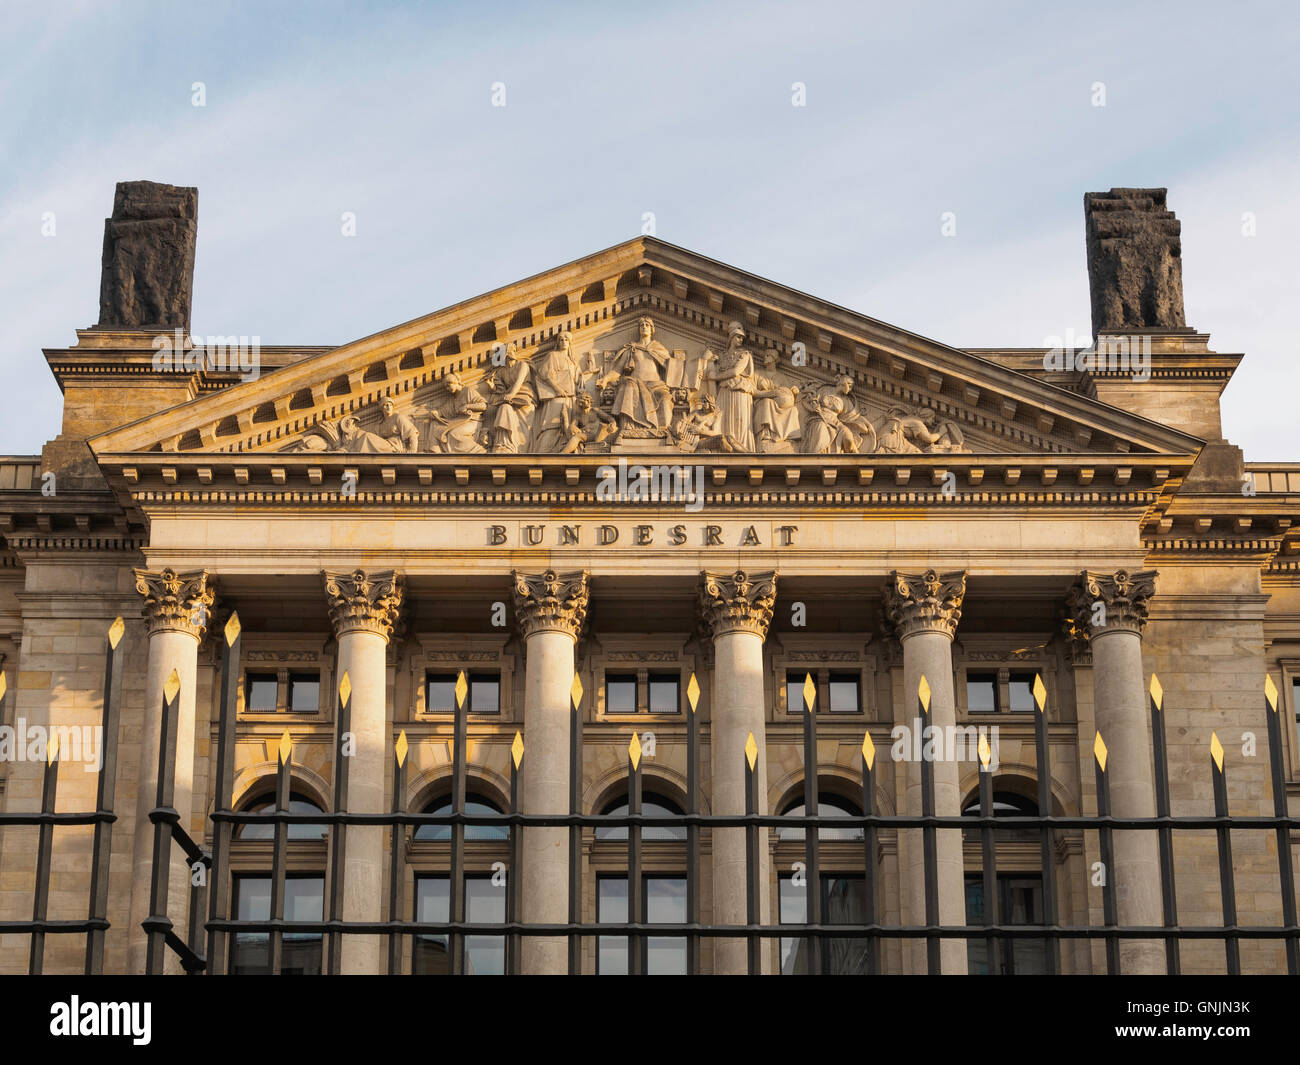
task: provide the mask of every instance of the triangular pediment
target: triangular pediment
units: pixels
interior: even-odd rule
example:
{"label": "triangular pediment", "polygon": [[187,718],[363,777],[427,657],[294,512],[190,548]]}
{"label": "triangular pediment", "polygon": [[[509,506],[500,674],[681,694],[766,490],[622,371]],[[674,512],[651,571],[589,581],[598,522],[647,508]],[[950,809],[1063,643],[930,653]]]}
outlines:
{"label": "triangular pediment", "polygon": [[1194,438],[997,364],[645,237],[213,393],[98,436],[89,443],[97,454],[313,453],[457,455],[728,453],[754,456],[936,454],[1191,454],[1201,445]]}

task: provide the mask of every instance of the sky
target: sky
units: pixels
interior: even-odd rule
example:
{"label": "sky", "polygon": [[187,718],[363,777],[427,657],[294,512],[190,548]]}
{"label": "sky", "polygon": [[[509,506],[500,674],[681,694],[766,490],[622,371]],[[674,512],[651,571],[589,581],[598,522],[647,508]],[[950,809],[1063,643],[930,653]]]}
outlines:
{"label": "sky", "polygon": [[657,237],[955,347],[1045,346],[1048,337],[1090,333],[1082,195],[1119,186],[1164,187],[1182,225],[1186,319],[1220,351],[1247,355],[1223,398],[1224,434],[1253,460],[1300,459],[1295,398],[1300,377],[1293,336],[1300,223],[1300,9],[1285,3],[699,3],[249,3],[1,2],[0,22],[0,397],[0,454],[33,454],[60,430],[61,400],[41,348],[70,346],[96,320],[103,230],[117,180],[146,179],[199,188],[193,332],[258,336],[263,344],[340,345],[637,236],[651,214]]}

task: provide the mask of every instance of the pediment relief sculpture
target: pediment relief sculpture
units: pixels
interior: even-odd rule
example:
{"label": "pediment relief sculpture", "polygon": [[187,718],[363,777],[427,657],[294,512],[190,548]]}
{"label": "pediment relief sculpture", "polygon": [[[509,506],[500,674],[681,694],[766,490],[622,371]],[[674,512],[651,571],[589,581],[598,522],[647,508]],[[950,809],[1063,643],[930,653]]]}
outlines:
{"label": "pediment relief sculpture", "polygon": [[962,429],[932,409],[894,405],[872,412],[849,375],[828,383],[802,381],[780,370],[776,351],[759,353],[746,346],[746,331],[738,321],[729,327],[726,346],[718,353],[706,346],[695,354],[670,349],[655,337],[655,321],[645,314],[637,320],[635,337],[615,349],[576,355],[571,334],[563,331],[543,350],[526,359],[512,343],[499,350],[486,374],[472,384],[453,372],[443,379],[440,397],[407,415],[397,411],[391,398],[383,400],[377,424],[366,426],[366,411],[316,426],[284,448],[285,452],[563,454],[658,451],[754,454],[895,454],[969,452]]}

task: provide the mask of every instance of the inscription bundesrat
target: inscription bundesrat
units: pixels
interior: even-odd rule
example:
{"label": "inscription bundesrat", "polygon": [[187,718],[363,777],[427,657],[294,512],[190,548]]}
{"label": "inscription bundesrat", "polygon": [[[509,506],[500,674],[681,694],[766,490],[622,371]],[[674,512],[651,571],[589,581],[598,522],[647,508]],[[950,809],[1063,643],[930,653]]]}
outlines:
{"label": "inscription bundesrat", "polygon": [[585,538],[582,524],[565,524],[549,525],[544,523],[520,525],[519,545],[511,545],[507,526],[498,524],[486,526],[488,546],[542,546],[550,543],[556,546],[609,546],[620,542],[634,546],[649,546],[657,544],[732,547],[794,546],[798,525],[776,526],[774,542],[765,543],[756,525],[749,525],[729,535],[721,525],[708,524],[693,526],[677,524],[664,528],[651,524],[637,524],[628,529],[609,524],[589,526]]}

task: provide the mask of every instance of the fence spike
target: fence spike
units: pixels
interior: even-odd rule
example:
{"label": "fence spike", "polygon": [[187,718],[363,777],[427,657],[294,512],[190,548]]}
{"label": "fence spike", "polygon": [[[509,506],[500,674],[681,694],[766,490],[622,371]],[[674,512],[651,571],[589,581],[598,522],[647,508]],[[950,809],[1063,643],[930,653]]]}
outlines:
{"label": "fence spike", "polygon": [[397,761],[399,768],[403,766],[408,752],[409,746],[404,728],[400,733],[395,745],[395,750]]}
{"label": "fence spike", "polygon": [[169,702],[177,696],[180,688],[180,678],[177,670],[173,668],[164,685],[164,698]]}
{"label": "fence spike", "polygon": [[520,768],[525,749],[521,733],[518,729],[515,734],[513,742],[510,749],[514,765],[517,771]]}
{"label": "fence spike", "polygon": [[979,735],[978,748],[979,757],[983,771],[988,771],[991,757],[991,753],[986,735],[981,731]]}
{"label": "fence spike", "polygon": [[1157,676],[1154,672],[1151,677],[1149,689],[1150,696],[1157,710],[1163,711],[1163,688]]}
{"label": "fence spike", "polygon": [[918,695],[924,712],[928,714],[930,707],[932,693],[930,685],[924,674],[922,674],[918,686]]}
{"label": "fence spike", "polygon": [[468,685],[465,671],[461,670],[458,675],[454,690],[457,710],[463,709],[466,696],[468,692]]}
{"label": "fence spike", "polygon": [[1105,773],[1108,750],[1099,731],[1096,734],[1094,745],[1094,754],[1101,771]]}
{"label": "fence spike", "polygon": [[108,637],[110,648],[115,650],[120,642],[125,630],[125,625],[122,617],[119,615],[111,624],[108,631]]}
{"label": "fence spike", "polygon": [[1042,679],[1041,673],[1036,673],[1032,692],[1039,711],[1044,712],[1046,703],[1047,691]]}
{"label": "fence spike", "polygon": [[874,768],[875,747],[868,729],[865,733],[861,749],[866,767],[869,771]]}
{"label": "fence spike", "polygon": [[1217,732],[1212,732],[1210,746],[1211,754],[1220,772],[1223,772],[1224,749],[1217,736]]}
{"label": "fence spike", "polygon": [[51,728],[47,748],[47,759],[49,764],[53,764],[57,759],[59,748],[59,731]]}
{"label": "fence spike", "polygon": [[352,687],[349,671],[345,671],[339,683],[338,694],[340,702],[344,707],[348,705],[352,691]]}
{"label": "fence spike", "polygon": [[570,692],[572,704],[575,709],[580,709],[584,691],[580,676],[580,674],[575,671],[573,682],[572,681]]}
{"label": "fence spike", "polygon": [[811,677],[810,671],[805,674],[805,680],[802,688],[802,692],[805,712],[811,712],[816,698],[816,687]]}
{"label": "fence spike", "polygon": [[638,768],[642,753],[642,749],[638,733],[634,730],[628,748],[629,755],[633,770]]}
{"label": "fence spike", "polygon": [[224,628],[224,636],[228,647],[232,645],[239,636],[242,630],[237,611],[233,611]]}
{"label": "fence spike", "polygon": [[289,763],[292,751],[292,742],[289,731],[286,729],[281,736],[278,748],[279,761],[283,764]]}
{"label": "fence spike", "polygon": [[758,749],[752,730],[749,734],[744,748],[747,760],[751,771],[755,768]]}
{"label": "fence spike", "polygon": [[4,671],[0,671],[0,700],[3,700],[7,692],[7,675]]}
{"label": "fence spike", "polygon": [[1278,708],[1277,703],[1278,690],[1272,678],[1271,674],[1266,673],[1265,686],[1265,692],[1267,700],[1271,710],[1276,713]]}

